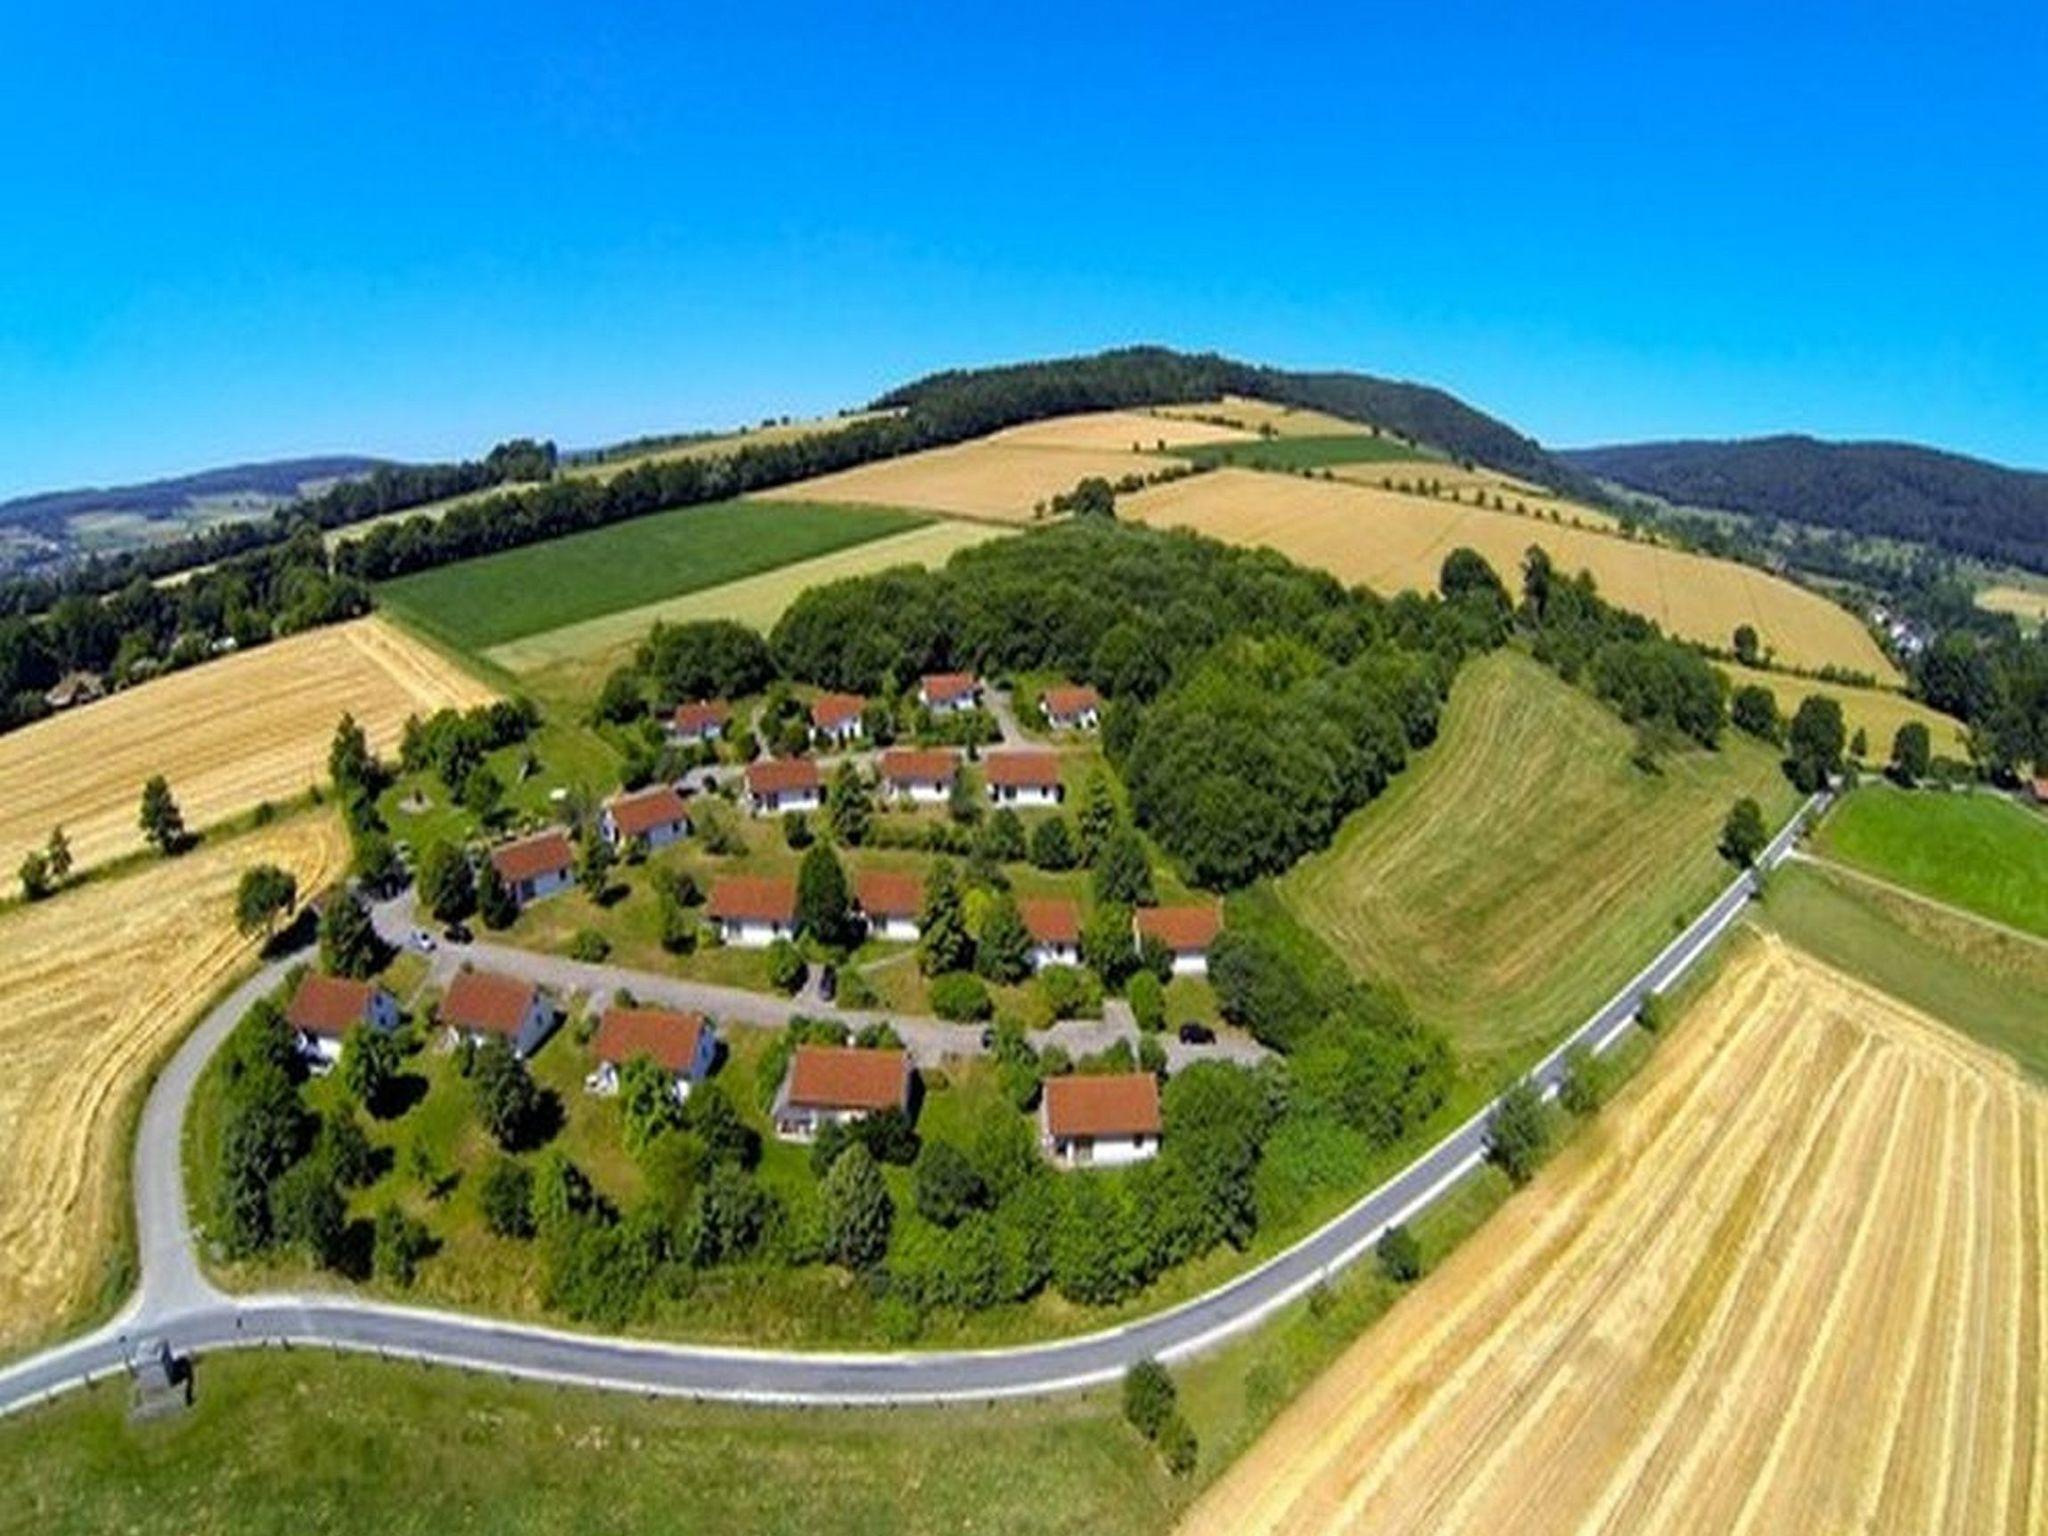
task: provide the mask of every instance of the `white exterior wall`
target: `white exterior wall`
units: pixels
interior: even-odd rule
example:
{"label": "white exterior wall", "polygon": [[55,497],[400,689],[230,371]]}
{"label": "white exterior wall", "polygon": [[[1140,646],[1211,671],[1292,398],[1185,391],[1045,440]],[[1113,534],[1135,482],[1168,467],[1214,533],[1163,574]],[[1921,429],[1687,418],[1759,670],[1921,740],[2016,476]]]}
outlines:
{"label": "white exterior wall", "polygon": [[803,1145],[815,1139],[819,1131],[827,1124],[847,1124],[860,1118],[866,1111],[785,1107],[776,1118],[775,1131],[778,1139]]}
{"label": "white exterior wall", "polygon": [[1078,944],[1062,942],[1055,944],[1034,943],[1030,953],[1030,962],[1034,971],[1042,970],[1050,966],[1080,966],[1080,956]]}
{"label": "white exterior wall", "polygon": [[1018,786],[993,784],[987,787],[990,799],[1002,805],[1026,807],[1043,807],[1056,806],[1061,803],[1060,789],[1056,786]]}
{"label": "white exterior wall", "polygon": [[815,787],[786,792],[751,795],[752,807],[756,815],[783,814],[793,812],[808,812],[818,810],[822,804],[821,791]]}
{"label": "white exterior wall", "polygon": [[574,883],[572,871],[566,869],[543,874],[532,880],[519,882],[511,888],[512,896],[521,904],[551,896],[567,889]]}
{"label": "white exterior wall", "polygon": [[949,787],[926,781],[896,781],[891,785],[893,797],[900,801],[929,805],[945,804],[949,798]]}
{"label": "white exterior wall", "polygon": [[722,941],[730,946],[740,948],[766,948],[778,939],[794,938],[794,925],[790,923],[720,919],[719,928]]}
{"label": "white exterior wall", "polygon": [[979,700],[977,694],[966,694],[942,701],[932,702],[920,688],[919,700],[932,715],[939,716],[968,713],[978,707]]}
{"label": "white exterior wall", "polygon": [[914,942],[921,936],[917,920],[913,917],[899,915],[878,920],[869,918],[870,937],[892,942]]}
{"label": "white exterior wall", "polygon": [[1195,976],[1206,976],[1208,969],[1206,951],[1177,951],[1171,957],[1171,970],[1174,975]]}
{"label": "white exterior wall", "polygon": [[[648,849],[652,850],[667,846],[681,840],[686,834],[686,822],[676,821],[656,825],[641,835]],[[615,848],[622,847],[628,839],[622,836],[610,809],[602,812],[602,826],[606,841]]]}
{"label": "white exterior wall", "polygon": [[820,740],[840,745],[862,739],[865,734],[863,722],[858,716],[850,720],[831,727],[814,727],[814,737]]}
{"label": "white exterior wall", "polygon": [[301,1032],[298,1038],[299,1051],[306,1063],[308,1070],[317,1075],[323,1075],[337,1064],[342,1053],[343,1041],[336,1038]]}
{"label": "white exterior wall", "polygon": [[1097,711],[1091,708],[1082,711],[1076,715],[1047,715],[1048,724],[1054,729],[1071,730],[1092,730],[1098,726],[1099,718]]}

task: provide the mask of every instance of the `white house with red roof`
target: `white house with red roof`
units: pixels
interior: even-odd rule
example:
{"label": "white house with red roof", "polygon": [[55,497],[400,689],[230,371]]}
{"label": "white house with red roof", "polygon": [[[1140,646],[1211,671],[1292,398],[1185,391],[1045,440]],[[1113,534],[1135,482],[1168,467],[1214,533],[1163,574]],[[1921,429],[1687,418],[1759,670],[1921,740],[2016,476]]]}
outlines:
{"label": "white house with red roof", "polygon": [[1040,1113],[1041,1148],[1056,1165],[1064,1168],[1124,1165],[1157,1156],[1161,1142],[1162,1118],[1157,1080],[1148,1072],[1108,1075],[1071,1075],[1048,1078],[1043,1085]]}
{"label": "white house with red roof", "polygon": [[769,877],[727,876],[714,881],[707,905],[707,916],[712,920],[723,943],[738,948],[764,948],[780,939],[796,938],[796,889],[794,880]]}
{"label": "white house with red roof", "polygon": [[891,942],[915,942],[921,934],[920,919],[924,896],[922,877],[914,873],[872,870],[859,873],[855,879],[855,905],[867,928],[870,937]]}
{"label": "white house with red roof", "polygon": [[1055,752],[1039,750],[1015,750],[989,753],[983,760],[983,772],[988,798],[999,805],[1026,808],[1058,806],[1063,796],[1059,757]]}
{"label": "white house with red roof", "polygon": [[458,973],[439,1004],[438,1020],[460,1040],[479,1045],[494,1037],[506,1040],[520,1058],[529,1057],[552,1030],[556,1018],[551,997],[533,983],[500,974],[471,969]]}
{"label": "white house with red roof", "polygon": [[921,679],[917,694],[918,702],[935,716],[970,712],[979,706],[982,687],[980,679],[971,673],[955,672],[928,675]]}
{"label": "white house with red roof", "polygon": [[552,829],[527,838],[510,842],[490,851],[488,856],[511,897],[521,906],[568,889],[574,882],[574,849],[566,833],[559,829]]}
{"label": "white house with red roof", "polygon": [[869,1049],[816,1045],[798,1045],[770,1110],[777,1137],[794,1142],[809,1142],[827,1123],[847,1123],[887,1109],[908,1110],[911,1086],[911,1064],[907,1052],[899,1049]]}
{"label": "white house with red roof", "polygon": [[603,804],[600,819],[603,835],[614,848],[620,848],[637,838],[650,850],[667,846],[683,838],[690,830],[688,807],[682,795],[670,784],[662,783],[614,796]]}
{"label": "white house with red roof", "polygon": [[1081,917],[1078,904],[1061,898],[1026,898],[1019,902],[1019,911],[1032,942],[1029,959],[1034,972],[1050,966],[1078,966],[1081,962],[1080,939]]}
{"label": "white house with red roof", "polygon": [[667,731],[670,739],[680,744],[697,745],[715,742],[723,738],[727,731],[731,716],[730,706],[723,701],[708,700],[688,702],[678,705],[668,722]]}
{"label": "white house with red roof", "polygon": [[293,1031],[297,1047],[312,1071],[323,1074],[339,1060],[346,1035],[354,1028],[365,1027],[387,1032],[397,1029],[400,1019],[397,1001],[389,991],[373,983],[308,971],[301,979],[285,1011],[286,1024]]}
{"label": "white house with red roof", "polygon": [[1095,730],[1100,724],[1101,698],[1094,688],[1085,686],[1055,686],[1045,690],[1040,699],[1041,712],[1048,726],[1056,730]]}
{"label": "white house with red roof", "polygon": [[1171,957],[1171,967],[1174,975],[1207,975],[1209,950],[1222,927],[1221,909],[1214,903],[1140,908],[1134,915],[1134,934],[1140,947],[1148,937],[1163,945]]}
{"label": "white house with red roof", "polygon": [[813,739],[821,743],[844,747],[863,739],[865,733],[863,717],[867,702],[863,696],[844,693],[825,693],[812,703],[811,712]]}
{"label": "white house with red roof", "polygon": [[819,767],[808,758],[764,759],[749,764],[745,772],[745,784],[750,808],[756,816],[815,811],[822,805],[823,787]]}
{"label": "white house with red roof", "polygon": [[879,765],[881,783],[886,793],[894,799],[914,804],[944,804],[960,771],[961,758],[957,752],[941,749],[892,748],[882,753]]}
{"label": "white house with red roof", "polygon": [[670,1075],[675,1098],[686,1099],[691,1089],[708,1076],[716,1055],[716,1038],[709,1020],[701,1013],[660,1009],[613,1006],[604,1013],[592,1043],[598,1066],[586,1079],[587,1090],[602,1095],[617,1094],[624,1065],[637,1057],[646,1057]]}

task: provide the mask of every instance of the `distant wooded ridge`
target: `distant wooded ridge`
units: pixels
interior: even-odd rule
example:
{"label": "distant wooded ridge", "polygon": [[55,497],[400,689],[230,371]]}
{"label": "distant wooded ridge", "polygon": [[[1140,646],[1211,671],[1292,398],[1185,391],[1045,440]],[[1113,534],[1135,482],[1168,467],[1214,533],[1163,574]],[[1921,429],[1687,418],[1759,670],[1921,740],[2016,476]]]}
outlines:
{"label": "distant wooded ridge", "polygon": [[1955,555],[2048,572],[2048,474],[2009,468],[1973,458],[1909,444],[1881,442],[1828,442],[1796,434],[1744,440],[1651,442],[1562,451],[1557,455],[1584,473],[1682,505],[1720,509],[1931,545]]}

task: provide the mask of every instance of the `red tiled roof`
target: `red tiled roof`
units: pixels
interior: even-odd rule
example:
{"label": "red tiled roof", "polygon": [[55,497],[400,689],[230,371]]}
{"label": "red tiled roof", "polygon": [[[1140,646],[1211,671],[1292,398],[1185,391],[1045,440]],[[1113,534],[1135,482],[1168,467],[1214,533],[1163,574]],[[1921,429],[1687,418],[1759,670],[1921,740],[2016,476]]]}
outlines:
{"label": "red tiled roof", "polygon": [[475,970],[458,973],[443,999],[439,1010],[442,1023],[466,1030],[481,1030],[509,1037],[516,1036],[534,1002],[536,990],[533,984],[500,975]]}
{"label": "red tiled roof", "polygon": [[1055,788],[1060,784],[1059,758],[1055,752],[1020,750],[989,754],[984,760],[984,770],[988,784],[1012,787]]}
{"label": "red tiled roof", "polygon": [[688,822],[687,803],[671,784],[658,784],[633,792],[620,794],[605,803],[621,836],[639,836],[662,826]]}
{"label": "red tiled roof", "polygon": [[789,1071],[786,1103],[793,1107],[869,1111],[906,1106],[909,1086],[909,1058],[903,1050],[802,1045],[795,1050]]}
{"label": "red tiled roof", "polygon": [[1162,1126],[1158,1085],[1150,1072],[1097,1076],[1059,1076],[1046,1079],[1043,1090],[1047,1130],[1055,1138],[1158,1135]]}
{"label": "red tiled roof", "polygon": [[1041,699],[1041,707],[1048,716],[1061,717],[1072,717],[1090,709],[1100,709],[1100,696],[1094,688],[1085,686],[1059,686],[1046,689]]}
{"label": "red tiled roof", "polygon": [[882,754],[880,765],[883,780],[893,783],[949,783],[957,776],[960,759],[956,752],[945,750],[890,749]]}
{"label": "red tiled roof", "polygon": [[674,710],[673,721],[675,729],[684,734],[695,734],[710,726],[723,726],[730,718],[730,707],[722,701],[700,701],[681,704]]}
{"label": "red tiled roof", "polygon": [[757,795],[777,794],[820,787],[821,777],[817,765],[809,759],[795,758],[791,759],[764,759],[747,765],[745,778],[750,793]]}
{"label": "red tiled roof", "polygon": [[795,916],[796,892],[794,880],[765,877],[727,876],[715,880],[707,906],[708,915],[715,920],[792,922]]}
{"label": "red tiled roof", "polygon": [[821,729],[830,729],[859,718],[867,705],[863,696],[840,693],[829,693],[820,696],[811,706],[811,714],[814,725]]}
{"label": "red tiled roof", "polygon": [[1021,899],[1019,909],[1026,927],[1033,939],[1041,943],[1077,943],[1080,935],[1080,909],[1073,901],[1059,898]]}
{"label": "red tiled roof", "polygon": [[510,884],[530,880],[542,875],[569,870],[574,864],[574,850],[565,833],[559,830],[552,830],[491,850],[490,857],[500,876]]}
{"label": "red tiled roof", "polygon": [[929,702],[942,702],[973,694],[979,687],[979,680],[974,674],[957,672],[926,675],[921,681],[921,695]]}
{"label": "red tiled roof", "polygon": [[860,910],[870,917],[914,917],[921,911],[924,893],[922,878],[917,874],[886,871],[864,871],[856,876],[856,898]]}
{"label": "red tiled roof", "polygon": [[1214,905],[1183,905],[1139,909],[1135,914],[1137,931],[1141,939],[1147,936],[1157,937],[1171,952],[1206,951],[1219,932],[1222,924],[1221,909]]}
{"label": "red tiled roof", "polygon": [[301,980],[286,1011],[286,1021],[294,1029],[308,1034],[338,1038],[366,1019],[372,999],[378,989],[370,982],[326,975],[309,971]]}
{"label": "red tiled roof", "polygon": [[612,1007],[605,1012],[593,1043],[598,1060],[618,1065],[639,1056],[648,1056],[670,1073],[683,1073],[695,1061],[706,1020],[701,1013],[651,1009]]}

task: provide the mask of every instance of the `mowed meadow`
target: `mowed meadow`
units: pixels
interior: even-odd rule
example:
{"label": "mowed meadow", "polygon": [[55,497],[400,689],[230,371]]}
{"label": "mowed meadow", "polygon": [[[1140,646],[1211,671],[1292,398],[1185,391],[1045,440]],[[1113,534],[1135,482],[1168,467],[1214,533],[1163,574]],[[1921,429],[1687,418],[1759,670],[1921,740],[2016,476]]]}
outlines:
{"label": "mowed meadow", "polygon": [[1750,624],[1784,664],[1816,670],[1828,664],[1895,682],[1899,675],[1855,617],[1816,594],[1751,567],[1534,517],[1367,485],[1227,468],[1120,497],[1118,515],[1156,525],[1187,528],[1229,542],[1267,547],[1385,594],[1405,589],[1435,591],[1444,556],[1459,546],[1474,548],[1514,583],[1526,548],[1537,543],[1567,574],[1589,569],[1607,599],[1654,619],[1676,636],[1727,648],[1737,625]]}
{"label": "mowed meadow", "polygon": [[1189,1536],[1269,1536],[1273,1533],[1713,1532],[2034,1533],[2048,1520],[2042,1318],[2048,1277],[2048,1098],[2004,1060],[1776,940],[1752,939],[1655,1052],[1647,1069],[1578,1141],[1390,1312],[1211,1489],[1182,1529]]}
{"label": "mowed meadow", "polygon": [[1735,797],[1755,796],[1774,830],[1798,803],[1771,750],[1730,731],[1719,750],[1666,753],[1654,774],[1633,764],[1633,734],[1600,703],[1518,652],[1499,652],[1465,666],[1454,685],[1437,737],[1374,803],[1347,819],[1331,847],[1304,860],[1275,884],[1283,903],[1361,976],[1396,985],[1424,1018],[1447,1029],[1464,1057],[1481,1064],[1524,1063],[1603,1003],[1711,899],[1732,874],[1716,848],[1721,822]]}
{"label": "mowed meadow", "polygon": [[0,865],[10,881],[22,858],[62,824],[81,869],[142,848],[137,809],[143,784],[153,774],[166,775],[189,828],[199,829],[247,811],[261,802],[290,800],[326,778],[326,754],[339,716],[353,713],[378,751],[394,747],[406,716],[489,701],[492,691],[427,646],[375,616],[296,635],[142,684],[0,737]]}
{"label": "mowed meadow", "polygon": [[0,914],[0,1134],[0,1356],[113,1300],[107,1282],[127,1275],[118,1265],[132,1108],[156,1065],[188,1028],[196,1011],[256,955],[257,943],[236,933],[234,890],[243,870],[264,861],[293,873],[303,898],[340,876],[347,862],[346,838],[332,813],[306,813]]}

